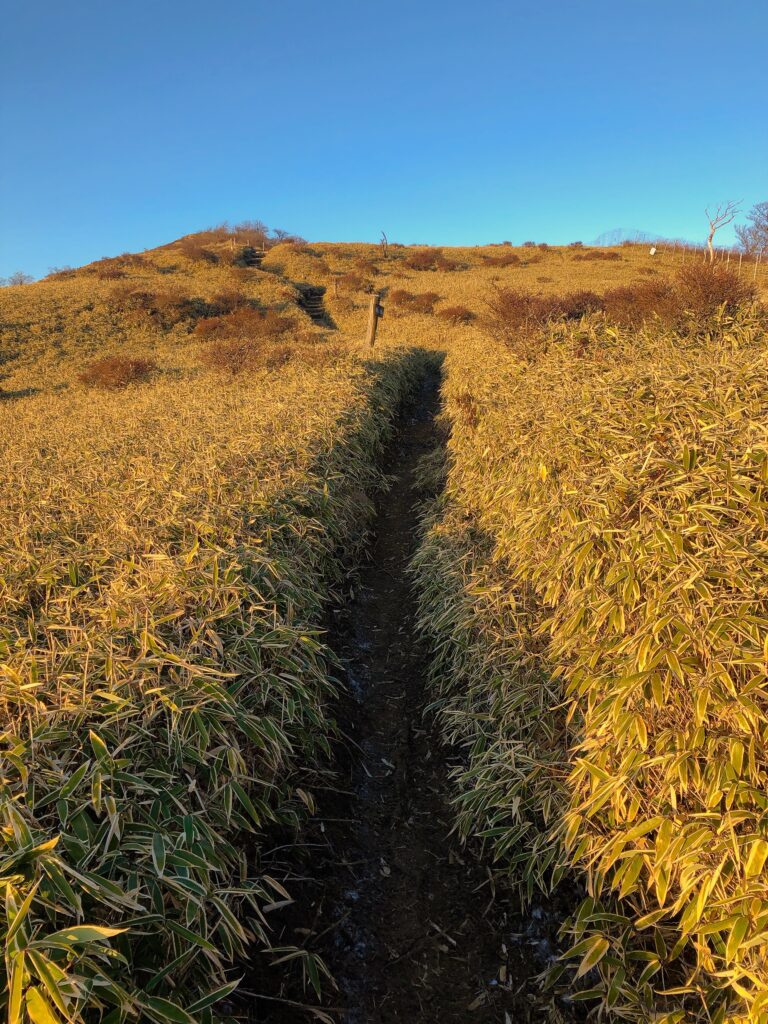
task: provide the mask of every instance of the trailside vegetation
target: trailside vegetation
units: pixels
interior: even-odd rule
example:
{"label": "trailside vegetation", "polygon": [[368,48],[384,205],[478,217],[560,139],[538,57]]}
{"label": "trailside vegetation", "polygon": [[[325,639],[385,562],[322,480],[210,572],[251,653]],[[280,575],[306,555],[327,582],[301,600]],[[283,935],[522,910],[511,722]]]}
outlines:
{"label": "trailside vegetation", "polygon": [[699,308],[687,300],[674,327],[653,316],[629,331],[598,310],[577,320],[549,319],[526,349],[470,331],[448,353],[445,397],[452,433],[448,448],[446,492],[426,520],[424,542],[414,564],[421,595],[421,624],[433,647],[433,705],[447,740],[464,752],[456,773],[458,817],[463,834],[478,836],[525,896],[562,884],[585,893],[563,930],[570,947],[550,973],[607,1019],[658,1021],[768,1021],[768,601],[765,588],[768,492],[766,316],[750,302],[710,304],[712,272],[702,267],[700,282],[683,279],[676,289],[706,296]]}

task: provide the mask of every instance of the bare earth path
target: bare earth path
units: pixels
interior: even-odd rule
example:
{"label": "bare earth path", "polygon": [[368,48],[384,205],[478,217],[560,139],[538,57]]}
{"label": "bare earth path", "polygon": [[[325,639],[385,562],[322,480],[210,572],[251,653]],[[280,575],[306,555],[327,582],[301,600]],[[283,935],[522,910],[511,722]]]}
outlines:
{"label": "bare earth path", "polygon": [[[536,1010],[534,974],[542,967],[531,948],[548,942],[519,919],[509,920],[504,905],[495,899],[487,870],[450,835],[453,814],[449,805],[449,764],[423,712],[427,700],[425,653],[416,639],[415,599],[407,569],[418,542],[418,488],[416,471],[419,460],[442,444],[434,418],[439,409],[439,374],[427,378],[411,410],[406,410],[384,467],[393,483],[380,501],[369,558],[358,575],[355,593],[338,613],[329,640],[346,669],[345,692],[338,716],[349,741],[340,755],[340,794],[325,797],[318,811],[322,826],[313,840],[310,871],[314,919],[311,931],[340,989],[334,999],[342,1024],[457,1024],[466,1022],[511,1024],[548,1019]],[[283,1023],[307,1019],[286,1007],[261,1019]],[[318,947],[311,934],[307,946]]]}

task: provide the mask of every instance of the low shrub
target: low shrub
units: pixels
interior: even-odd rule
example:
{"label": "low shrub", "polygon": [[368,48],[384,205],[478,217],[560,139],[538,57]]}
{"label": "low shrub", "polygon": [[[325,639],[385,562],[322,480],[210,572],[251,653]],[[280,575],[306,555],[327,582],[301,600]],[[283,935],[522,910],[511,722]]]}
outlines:
{"label": "low shrub", "polygon": [[698,263],[681,269],[674,280],[638,281],[606,291],[604,298],[606,316],[611,322],[630,327],[638,327],[644,322],[656,317],[669,328],[682,329],[686,324],[690,327],[702,326],[722,308],[727,315],[732,316],[756,299],[756,291],[752,282],[725,268]]}
{"label": "low shrub", "polygon": [[638,281],[611,289],[606,292],[604,298],[606,317],[610,322],[627,327],[640,327],[642,323],[655,317],[668,326],[673,326],[680,319],[680,301],[672,282],[665,281]]}
{"label": "low shrub", "polygon": [[475,319],[475,314],[465,306],[459,305],[450,306],[438,311],[437,316],[442,319],[454,325],[470,323]]}
{"label": "low shrub", "polygon": [[499,255],[485,254],[482,256],[484,262],[487,266],[504,267],[521,265],[521,260],[519,256],[513,253],[504,253]]}
{"label": "low shrub", "polygon": [[249,338],[272,339],[280,337],[293,327],[294,321],[270,309],[259,309],[249,304],[237,306],[233,311],[224,314],[206,317],[198,320],[195,326],[195,334],[203,339],[245,339]]}
{"label": "low shrub", "polygon": [[445,257],[441,249],[422,249],[412,253],[403,261],[403,265],[409,269],[419,271],[450,271],[458,269],[462,266],[458,261]]}
{"label": "low shrub", "polygon": [[437,292],[413,293],[403,289],[396,289],[389,293],[388,299],[396,308],[408,313],[414,313],[429,314],[433,313],[435,304],[441,298]]}
{"label": "low shrub", "polygon": [[[484,323],[488,334],[515,348],[523,335],[527,338],[550,322],[560,320],[575,320],[593,313],[604,312],[607,322],[630,328],[638,328],[651,319],[657,319],[665,326],[680,331],[711,327],[710,320],[722,309],[730,317],[755,300],[757,292],[752,284],[726,268],[698,264],[683,268],[675,280],[640,280],[608,290],[601,296],[588,289],[559,295],[537,295],[514,288],[496,288],[488,304]],[[528,352],[531,348],[528,339],[522,347]]]}
{"label": "low shrub", "polygon": [[723,306],[727,315],[733,315],[741,307],[754,301],[757,296],[756,288],[750,280],[740,277],[737,272],[721,266],[695,263],[682,268],[677,275],[677,289],[683,308],[698,319],[705,319],[715,314]]}
{"label": "low shrub", "polygon": [[114,390],[125,388],[129,385],[147,380],[158,368],[152,360],[119,356],[112,356],[103,358],[92,363],[78,375],[78,380],[88,386]]}
{"label": "low shrub", "polygon": [[215,264],[219,262],[219,255],[205,245],[199,236],[193,236],[182,240],[178,245],[182,253],[187,259],[197,262],[204,262]]}
{"label": "low shrub", "polygon": [[369,258],[364,257],[360,257],[354,260],[354,265],[361,274],[369,276],[374,276],[380,273],[379,269],[375,262]]}
{"label": "low shrub", "polygon": [[[561,295],[537,295],[515,288],[496,288],[487,304],[487,313],[484,319],[486,329],[492,336],[511,346],[515,346],[521,338],[527,339],[548,322],[560,319],[572,320],[603,309],[603,299],[595,293],[587,290],[578,291]],[[526,343],[525,350],[530,350]]]}
{"label": "low shrub", "polygon": [[366,279],[359,273],[352,272],[340,275],[337,279],[340,285],[348,292],[370,292],[373,287],[372,282]]}
{"label": "low shrub", "polygon": [[582,251],[573,257],[575,261],[619,261],[623,259],[621,255],[615,251],[595,249]]}
{"label": "low shrub", "polygon": [[201,354],[200,359],[202,365],[211,370],[227,373],[231,376],[235,376],[245,371],[254,369],[263,364],[266,356],[264,349],[264,343],[255,339],[234,338],[212,341]]}

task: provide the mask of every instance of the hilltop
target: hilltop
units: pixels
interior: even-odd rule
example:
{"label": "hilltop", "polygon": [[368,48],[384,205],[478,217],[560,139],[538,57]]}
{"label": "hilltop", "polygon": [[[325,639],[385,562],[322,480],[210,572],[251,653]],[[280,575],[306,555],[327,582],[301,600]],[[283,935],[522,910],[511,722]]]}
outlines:
{"label": "hilltop", "polygon": [[[450,308],[463,307],[465,319],[481,315],[494,288],[513,287],[541,296],[585,290],[599,292],[633,282],[667,277],[698,256],[695,250],[663,249],[651,258],[645,245],[626,244],[612,247],[487,245],[471,247],[414,247],[352,243],[307,243],[297,239],[278,240],[249,227],[237,229],[222,228],[191,234],[154,249],[105,258],[76,269],[60,270],[35,283],[0,289],[0,385],[8,396],[68,388],[94,359],[125,355],[150,361],[165,373],[195,374],[213,343],[258,336],[281,347],[272,349],[272,360],[331,357],[338,347],[357,346],[364,331],[370,292],[382,292],[387,312],[379,332],[379,345],[425,340],[440,344],[455,317]],[[760,268],[757,285],[768,284],[765,268]]]}

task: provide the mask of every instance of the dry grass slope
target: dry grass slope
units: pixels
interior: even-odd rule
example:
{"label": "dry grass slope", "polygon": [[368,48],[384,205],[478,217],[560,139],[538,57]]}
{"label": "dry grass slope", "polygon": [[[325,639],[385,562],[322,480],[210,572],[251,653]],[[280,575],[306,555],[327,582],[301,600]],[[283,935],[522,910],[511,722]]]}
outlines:
{"label": "dry grass slope", "polygon": [[[259,852],[274,829],[296,830],[326,769],[333,683],[317,624],[342,571],[337,553],[359,540],[380,446],[399,397],[413,385],[425,349],[448,350],[447,410],[453,426],[447,492],[418,562],[426,625],[437,645],[435,701],[449,738],[467,747],[458,811],[465,832],[479,832],[529,891],[574,868],[589,880],[591,895],[573,925],[595,1000],[628,1019],[645,1019],[659,1003],[692,1018],[765,1020],[765,764],[763,539],[765,444],[763,328],[728,308],[664,326],[641,322],[640,307],[658,312],[678,272],[700,257],[647,250],[492,246],[461,249],[281,242],[262,255],[259,225],[235,235],[216,230],[0,291],[0,675],[6,1005],[10,1020],[208,1021],[217,1015],[233,974],[229,965],[249,948],[269,949],[269,922],[286,895]],[[500,296],[516,294],[540,311],[529,365],[484,332]],[[375,289],[385,296],[377,362],[359,358],[369,299]],[[334,330],[317,325],[302,308],[307,287],[321,289]],[[323,967],[308,949],[289,961],[317,988]]]}
{"label": "dry grass slope", "polygon": [[545,329],[535,357],[527,362],[475,331],[450,351],[447,362],[446,405],[452,424],[446,497],[434,513],[416,566],[423,593],[422,622],[435,647],[435,706],[449,740],[464,747],[466,763],[458,775],[458,808],[463,831],[480,835],[528,894],[575,872],[589,892],[570,925],[576,987],[614,1020],[765,1021],[768,1017],[768,837],[765,790],[768,781],[765,563],[768,466],[765,317],[763,313],[719,311],[683,335],[655,323],[628,333],[599,315]]}

